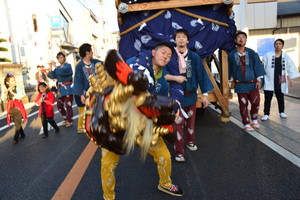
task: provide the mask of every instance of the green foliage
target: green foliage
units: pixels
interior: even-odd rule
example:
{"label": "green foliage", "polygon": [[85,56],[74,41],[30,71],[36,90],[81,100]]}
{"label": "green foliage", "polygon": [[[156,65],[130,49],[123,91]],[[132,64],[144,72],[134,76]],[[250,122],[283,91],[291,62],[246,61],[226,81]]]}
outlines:
{"label": "green foliage", "polygon": [[4,51],[2,52],[7,51],[8,51],[8,49],[3,47],[0,47],[0,51]]}
{"label": "green foliage", "polygon": [[[1,58],[0,56],[0,62],[10,62],[12,61],[6,58]],[[8,49],[4,47],[1,47],[0,45],[0,52],[4,52],[8,51]],[[0,38],[0,43],[8,41],[6,39],[2,38]]]}
{"label": "green foliage", "polygon": [[0,62],[10,62],[12,61],[6,58],[0,58]]}

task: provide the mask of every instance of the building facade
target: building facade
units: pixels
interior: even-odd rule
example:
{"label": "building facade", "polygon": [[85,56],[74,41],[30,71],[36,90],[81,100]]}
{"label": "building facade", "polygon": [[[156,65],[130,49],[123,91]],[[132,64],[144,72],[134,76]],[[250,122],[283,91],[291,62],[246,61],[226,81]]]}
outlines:
{"label": "building facade", "polygon": [[[79,58],[78,49],[81,44],[86,43],[90,43],[93,47],[94,53],[94,57],[103,60],[105,57],[108,48],[117,48],[117,40],[116,35],[110,28],[111,26],[115,28],[115,24],[112,25],[107,15],[104,15],[109,0],[104,0],[100,1],[96,0],[29,0],[25,1],[13,0],[0,0],[0,37],[9,40],[0,46],[6,47],[9,51],[0,54],[12,60],[12,64],[22,64],[22,69],[24,88],[34,88],[36,85],[35,74],[37,71],[37,65],[43,65],[48,69],[48,63],[52,60],[56,60],[56,55],[59,51],[63,51],[67,56],[67,60],[74,68]],[[55,84],[54,81],[49,84]],[[111,12],[115,12],[112,8]],[[1,86],[3,81],[1,80]]]}
{"label": "building facade", "polygon": [[[267,0],[263,1],[255,0],[241,0],[237,1],[235,0],[234,10],[236,14],[236,24],[239,30],[245,30],[249,34],[247,45],[255,50],[262,56],[269,51],[273,51],[274,49],[273,43],[276,39],[281,38],[285,40],[284,51],[288,53],[300,71],[300,1],[296,0]],[[241,6],[245,6],[242,9]]]}

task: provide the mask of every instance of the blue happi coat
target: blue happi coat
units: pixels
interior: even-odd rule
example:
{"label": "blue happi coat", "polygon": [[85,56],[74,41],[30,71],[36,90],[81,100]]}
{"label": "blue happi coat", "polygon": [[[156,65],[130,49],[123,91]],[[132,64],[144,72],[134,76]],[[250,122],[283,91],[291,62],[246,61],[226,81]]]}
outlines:
{"label": "blue happi coat", "polygon": [[[166,67],[162,67],[162,75],[156,80],[154,73],[152,61],[152,54],[150,50],[149,51],[145,51],[140,53],[138,56],[130,58],[125,62],[134,70],[139,70],[144,72],[144,74],[147,78],[149,83],[148,86],[148,91],[152,94],[156,94],[165,96],[169,96],[169,85],[165,78],[163,77],[165,76],[167,71]],[[170,97],[179,101],[182,99],[182,87],[180,86],[176,88],[179,92],[174,92],[175,89],[171,87],[170,90]]]}
{"label": "blue happi coat", "polygon": [[[194,104],[197,102],[198,96],[197,90],[199,85],[202,93],[206,93],[213,89],[214,88],[206,72],[202,63],[202,61],[199,55],[194,52],[190,50],[188,52],[186,71],[186,73],[184,74],[180,74],[178,64],[178,57],[176,53],[172,56],[171,60],[167,67],[169,73],[173,75],[179,75],[186,76],[187,81],[186,81],[180,85],[182,86],[185,94],[181,102],[181,107],[186,107]],[[175,84],[175,81],[171,81],[170,84]]]}
{"label": "blue happi coat", "polygon": [[64,63],[64,66],[62,67],[59,66],[54,69],[53,71],[49,72],[48,77],[52,79],[57,79],[58,87],[58,89],[60,97],[70,95],[74,94],[73,93],[73,84],[69,83],[65,85],[62,83],[67,82],[72,82],[73,78],[72,79],[73,71],[71,65],[68,63]]}
{"label": "blue happi coat", "polygon": [[[232,77],[236,80],[243,82],[252,81],[250,80],[255,80],[259,77],[261,77],[265,75],[265,71],[262,63],[257,53],[251,49],[249,48],[245,48],[244,54],[245,56],[245,60],[246,74],[245,78],[243,77],[242,72],[239,53],[236,48],[229,53],[228,58],[229,79]],[[236,93],[247,93],[250,91],[256,90],[256,84],[255,82],[253,83],[241,83],[235,84],[235,88],[234,88]]]}
{"label": "blue happi coat", "polygon": [[[85,95],[85,94],[89,87],[89,75],[87,71],[84,63],[82,59],[76,66],[75,70],[74,83],[74,95]],[[90,60],[91,62],[92,74],[95,74],[95,67],[96,63],[101,62],[102,64],[102,61],[96,59],[92,59]]]}

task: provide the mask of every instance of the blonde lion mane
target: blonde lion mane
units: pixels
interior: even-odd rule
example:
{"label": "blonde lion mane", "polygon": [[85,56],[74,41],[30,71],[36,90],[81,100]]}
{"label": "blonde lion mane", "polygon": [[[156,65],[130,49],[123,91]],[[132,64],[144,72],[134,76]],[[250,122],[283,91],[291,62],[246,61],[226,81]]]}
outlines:
{"label": "blonde lion mane", "polygon": [[[149,94],[148,92],[142,93],[137,96],[132,95],[134,89],[132,85],[128,85],[126,86],[112,79],[112,78],[105,70],[102,64],[98,63],[96,66],[96,74],[89,77],[90,87],[87,93],[86,106],[89,106],[90,99],[89,101],[90,96],[94,93],[102,93],[107,87],[114,86],[114,88],[108,100],[104,104],[104,108],[108,113],[111,131],[114,133],[121,131],[125,131],[123,140],[124,144],[123,146],[127,154],[133,151],[136,144],[138,144],[141,148],[141,158],[144,160],[151,145],[155,145],[157,143],[159,135],[164,135],[168,133],[168,129],[166,128],[155,126],[153,122],[157,119],[149,119],[136,108],[141,105]],[[90,113],[84,113],[87,114],[92,114]]]}

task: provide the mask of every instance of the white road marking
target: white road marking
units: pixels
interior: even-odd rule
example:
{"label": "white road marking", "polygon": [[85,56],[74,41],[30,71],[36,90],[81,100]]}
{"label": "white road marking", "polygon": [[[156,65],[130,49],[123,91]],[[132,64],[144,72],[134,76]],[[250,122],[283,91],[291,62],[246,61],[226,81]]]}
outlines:
{"label": "white road marking", "polygon": [[[52,126],[48,124],[48,131],[49,131],[54,128]],[[61,121],[58,123],[56,124],[59,126],[61,126],[64,121],[65,120]],[[43,128],[41,128],[39,134],[39,135],[43,134]],[[77,115],[75,116],[72,117],[73,120],[78,118],[79,115]]]}
{"label": "white road marking", "polygon": [[[34,102],[32,102],[24,104],[25,110],[29,109],[30,108],[31,108],[36,105]],[[0,120],[6,118],[6,113],[7,115],[6,109],[4,112],[0,114]]]}
{"label": "white road marking", "polygon": [[[32,106],[36,106],[36,104],[34,103],[27,103],[29,104],[25,104],[25,109],[28,109],[34,107]],[[10,126],[6,125],[0,128],[0,131],[4,130],[14,125],[14,122],[12,122],[11,121]],[[36,112],[31,113],[28,115],[28,119],[27,120],[31,117],[37,115],[39,111],[34,111]],[[7,111],[3,112],[1,117],[0,119],[6,118],[6,112]],[[59,111],[55,111],[54,114],[60,113],[59,112]],[[73,105],[72,108],[77,107],[77,105]],[[56,101],[55,103],[52,105],[56,105]]]}

